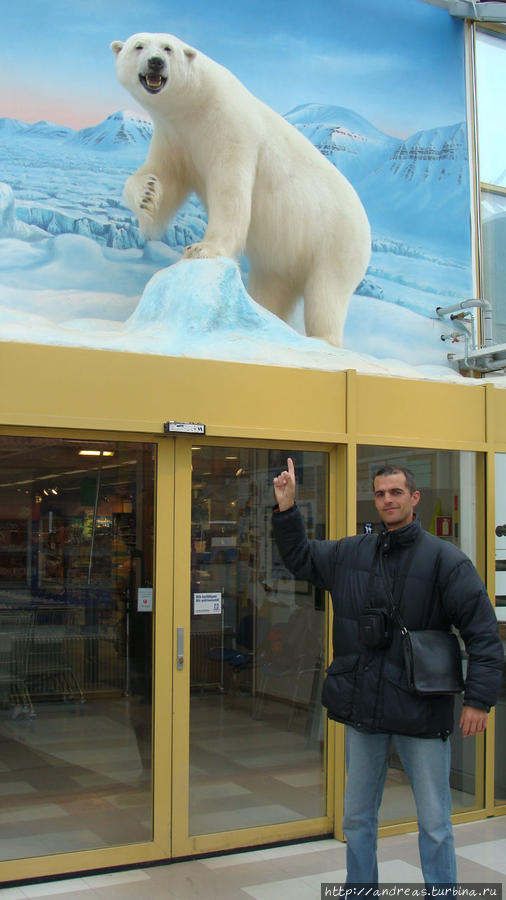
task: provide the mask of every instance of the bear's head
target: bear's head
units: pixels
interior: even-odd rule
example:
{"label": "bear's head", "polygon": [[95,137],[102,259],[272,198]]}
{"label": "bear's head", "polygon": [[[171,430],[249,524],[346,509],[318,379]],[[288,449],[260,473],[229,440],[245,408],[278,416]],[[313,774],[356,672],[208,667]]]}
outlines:
{"label": "bear's head", "polygon": [[128,38],[126,42],[114,41],[110,46],[116,57],[116,68],[119,81],[143,106],[151,106],[155,97],[170,88],[171,81],[175,81],[179,87],[188,80],[188,69],[198,52],[185,44],[175,36],[169,34],[139,33]]}

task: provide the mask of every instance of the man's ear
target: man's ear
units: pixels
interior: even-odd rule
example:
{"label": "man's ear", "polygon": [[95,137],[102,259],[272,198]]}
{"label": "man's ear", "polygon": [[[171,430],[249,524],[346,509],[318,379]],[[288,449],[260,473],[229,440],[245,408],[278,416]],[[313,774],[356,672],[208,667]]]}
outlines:
{"label": "man's ear", "polygon": [[124,46],[124,42],[120,41],[113,41],[110,46],[110,48],[116,56],[117,55],[118,55],[123,47]]}

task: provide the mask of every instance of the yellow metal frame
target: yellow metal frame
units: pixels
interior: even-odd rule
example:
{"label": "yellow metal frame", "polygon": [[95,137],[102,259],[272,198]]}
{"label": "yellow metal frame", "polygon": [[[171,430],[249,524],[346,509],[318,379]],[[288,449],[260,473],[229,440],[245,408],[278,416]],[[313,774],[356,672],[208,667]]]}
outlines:
{"label": "yellow metal frame", "polygon": [[[172,856],[177,857],[201,854],[260,844],[270,843],[326,834],[332,832],[334,815],[334,765],[329,764],[327,775],[327,815],[319,818],[203,835],[189,835],[189,812],[188,808],[189,790],[188,755],[189,745],[189,701],[190,612],[188,599],[190,595],[191,473],[191,450],[193,439],[179,436],[176,441],[175,468],[175,517],[176,524],[174,554],[179,563],[174,572],[174,619],[173,652],[175,660],[177,628],[184,628],[184,653],[185,663],[183,669],[174,673],[173,716],[173,763]],[[337,459],[332,447],[322,444],[270,440],[266,445],[270,449],[293,449],[331,452],[329,462],[329,498],[337,494]],[[245,447],[262,447],[262,442],[240,439],[202,439],[199,435],[198,442],[200,446]],[[337,537],[336,505],[329,504],[329,536]],[[329,728],[327,760],[334,757],[334,732]]]}
{"label": "yellow metal frame", "polygon": [[[154,805],[153,838],[150,842],[50,855],[28,859],[24,858],[0,862],[0,882],[22,880],[97,869],[131,865],[168,858],[171,852],[169,823],[166,812],[171,806],[171,784],[170,769],[164,762],[170,742],[170,721],[165,712],[170,708],[172,691],[172,666],[162,641],[156,640],[154,647],[154,670],[156,674],[156,701],[153,707],[153,762],[153,791],[157,801]],[[155,566],[155,610],[156,634],[172,633],[172,585],[174,564],[173,549],[173,467],[174,441],[161,439],[155,435],[112,431],[84,431],[48,428],[36,428],[0,426],[0,434],[33,437],[42,436],[62,439],[71,437],[76,439],[148,442],[157,445],[157,482],[156,531],[166,539],[157,544]]]}
{"label": "yellow metal frame", "polygon": [[[182,680],[167,650],[181,623],[185,627],[187,659],[190,641],[185,614],[189,589],[191,439],[163,437],[163,423],[170,419],[205,423],[207,442],[233,445],[309,448],[329,451],[329,537],[356,533],[356,466],[358,445],[383,445],[478,452],[477,482],[479,515],[486,518],[486,538],[477,546],[479,567],[493,598],[495,585],[494,453],[506,451],[506,391],[477,380],[454,384],[362,375],[353,372],[329,372],[22,344],[4,343],[0,345],[0,433],[116,439],[156,442],[158,449],[156,582],[155,701],[155,805],[153,842],[0,863],[0,879],[9,881],[132,864],[326,833],[334,816],[336,837],[341,837],[340,824],[344,786],[344,753],[343,728],[330,724],[328,740],[328,818],[187,839],[187,814],[181,751],[175,745],[188,746],[188,706]],[[491,714],[484,768],[484,807],[454,815],[455,823],[506,813],[506,805],[494,806],[494,718]],[[415,822],[399,822],[380,828],[380,835],[413,831]],[[477,777],[483,769],[482,738],[478,744]]]}

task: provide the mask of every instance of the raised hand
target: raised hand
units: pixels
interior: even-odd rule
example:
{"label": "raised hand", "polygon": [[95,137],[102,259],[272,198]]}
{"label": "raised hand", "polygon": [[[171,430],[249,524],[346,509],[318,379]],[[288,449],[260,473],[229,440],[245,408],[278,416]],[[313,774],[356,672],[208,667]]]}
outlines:
{"label": "raised hand", "polygon": [[274,490],[276,498],[280,511],[286,510],[294,506],[295,502],[295,495],[296,481],[294,465],[292,459],[288,457],[287,462],[288,470],[283,471],[281,474],[273,479]]}

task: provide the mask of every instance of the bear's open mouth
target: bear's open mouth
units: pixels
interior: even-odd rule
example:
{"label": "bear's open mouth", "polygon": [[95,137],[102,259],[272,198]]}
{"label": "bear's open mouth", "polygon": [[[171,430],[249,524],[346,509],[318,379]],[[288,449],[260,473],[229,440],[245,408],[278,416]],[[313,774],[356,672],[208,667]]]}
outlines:
{"label": "bear's open mouth", "polygon": [[144,88],[151,93],[157,93],[162,90],[168,78],[160,74],[149,73],[145,76],[143,75],[139,75],[139,79]]}

